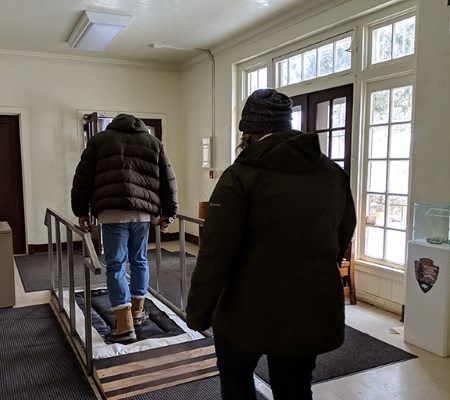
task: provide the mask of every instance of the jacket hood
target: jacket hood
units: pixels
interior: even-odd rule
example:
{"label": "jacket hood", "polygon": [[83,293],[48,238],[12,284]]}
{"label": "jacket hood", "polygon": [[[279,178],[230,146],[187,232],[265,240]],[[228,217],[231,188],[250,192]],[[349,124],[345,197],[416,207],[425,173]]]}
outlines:
{"label": "jacket hood", "polygon": [[114,130],[128,133],[137,132],[149,132],[144,122],[140,119],[132,115],[126,114],[119,114],[108,124],[106,129],[110,129]]}
{"label": "jacket hood", "polygon": [[287,131],[273,134],[246,148],[240,153],[235,162],[248,165],[256,166],[261,168],[292,173],[302,172],[313,169],[320,162],[322,155],[317,134],[309,134],[294,130]]}

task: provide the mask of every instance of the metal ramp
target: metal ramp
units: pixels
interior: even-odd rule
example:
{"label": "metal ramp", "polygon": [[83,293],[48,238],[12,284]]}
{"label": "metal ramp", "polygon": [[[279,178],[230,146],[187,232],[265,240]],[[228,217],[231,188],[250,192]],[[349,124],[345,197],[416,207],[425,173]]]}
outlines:
{"label": "metal ramp", "polygon": [[[75,300],[75,292],[83,290],[86,311],[91,309],[92,303],[90,279],[92,274],[101,275],[102,268],[89,233],[84,232],[65,218],[47,208],[45,216],[45,223],[48,233],[48,249],[50,269],[52,273],[51,305],[63,328],[88,378],[96,387],[101,398],[111,400],[120,399],[164,389],[218,375],[213,340],[210,332],[197,333],[197,337],[177,343],[169,343],[163,346],[127,353],[125,346],[117,354],[96,359],[93,348],[97,336],[92,321],[92,312],[85,312],[80,323],[79,316],[81,312]],[[190,222],[203,226],[203,220],[179,215],[180,239],[180,270],[181,274],[180,297],[181,308],[177,307],[159,294],[162,283],[160,271],[161,257],[161,242],[160,233],[156,229],[156,244],[157,286],[156,291],[149,287],[149,293],[184,321],[187,296],[185,249],[185,223]],[[73,235],[80,237],[83,246],[84,276],[83,288],[75,288],[74,279]],[[62,275],[62,268],[67,268],[69,280],[68,288],[63,288]],[[62,233],[65,237],[67,245],[66,257],[63,257],[63,248]]]}

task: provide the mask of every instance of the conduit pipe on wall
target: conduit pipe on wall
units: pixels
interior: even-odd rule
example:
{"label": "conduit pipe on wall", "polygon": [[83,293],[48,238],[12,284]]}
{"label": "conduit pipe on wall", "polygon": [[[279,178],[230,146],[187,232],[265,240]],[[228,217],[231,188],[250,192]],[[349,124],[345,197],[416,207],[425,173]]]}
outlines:
{"label": "conduit pipe on wall", "polygon": [[155,49],[166,49],[181,50],[190,51],[195,50],[204,52],[209,58],[211,63],[211,126],[212,148],[212,162],[211,166],[210,173],[212,172],[213,176],[216,177],[216,150],[215,119],[215,113],[216,115],[215,107],[216,103],[215,88],[215,59],[213,55],[209,49],[180,47],[170,45],[160,44],[150,44],[149,47]]}

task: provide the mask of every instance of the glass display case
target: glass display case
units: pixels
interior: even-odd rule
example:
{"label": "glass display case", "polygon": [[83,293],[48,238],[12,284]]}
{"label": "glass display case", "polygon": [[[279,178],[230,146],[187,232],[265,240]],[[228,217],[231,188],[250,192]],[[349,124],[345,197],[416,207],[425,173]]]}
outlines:
{"label": "glass display case", "polygon": [[450,203],[424,203],[420,202],[414,204],[413,240],[423,241],[432,244],[446,246],[450,247],[450,220],[449,216],[450,210]]}

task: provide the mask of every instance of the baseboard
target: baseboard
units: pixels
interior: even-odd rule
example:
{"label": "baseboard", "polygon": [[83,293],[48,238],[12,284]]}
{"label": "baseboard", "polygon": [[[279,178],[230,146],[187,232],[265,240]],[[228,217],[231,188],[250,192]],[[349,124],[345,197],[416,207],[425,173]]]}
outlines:
{"label": "baseboard", "polygon": [[[48,253],[48,244],[29,244],[28,247],[28,254],[30,255],[40,253]],[[82,242],[80,241],[74,241],[73,244],[73,248],[76,250],[81,250],[82,248]],[[61,245],[63,251],[67,251],[67,242],[62,242]],[[53,251],[56,251],[56,244],[53,244]]]}
{"label": "baseboard", "polygon": [[[48,251],[48,244],[28,244],[28,254],[47,253]],[[179,241],[179,235],[178,231],[173,233],[163,233],[161,236],[161,242]],[[186,233],[185,238],[186,242],[197,245],[199,244],[199,240],[198,236],[192,234]],[[81,250],[82,246],[82,241],[73,241],[73,248],[77,250]],[[67,242],[62,242],[62,249],[63,251],[67,250]],[[53,248],[56,252],[56,246],[54,243]]]}
{"label": "baseboard", "polygon": [[356,290],[357,299],[369,304],[376,306],[378,308],[391,312],[400,316],[402,316],[403,310],[403,305],[389,300],[387,299],[376,296],[369,293],[358,290]]}

